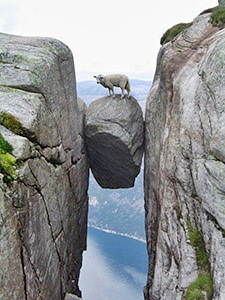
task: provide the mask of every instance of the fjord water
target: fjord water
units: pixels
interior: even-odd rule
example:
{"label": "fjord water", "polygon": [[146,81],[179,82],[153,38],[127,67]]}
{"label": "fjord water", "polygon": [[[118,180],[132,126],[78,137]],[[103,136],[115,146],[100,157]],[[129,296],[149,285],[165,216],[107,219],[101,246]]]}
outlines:
{"label": "fjord water", "polygon": [[88,228],[87,250],[83,256],[83,265],[80,278],[80,288],[82,291],[83,300],[139,300],[143,299],[143,288],[145,284],[147,276],[147,259],[146,244],[140,241],[128,237],[101,231],[90,227]]}

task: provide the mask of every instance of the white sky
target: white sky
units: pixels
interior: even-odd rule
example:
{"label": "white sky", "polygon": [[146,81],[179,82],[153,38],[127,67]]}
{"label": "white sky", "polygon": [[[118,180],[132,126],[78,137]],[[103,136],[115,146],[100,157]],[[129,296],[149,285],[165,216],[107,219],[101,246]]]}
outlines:
{"label": "white sky", "polygon": [[0,32],[28,36],[44,36],[57,38],[69,46],[73,53],[75,62],[76,73],[78,81],[85,80],[93,80],[92,75],[101,73],[105,74],[110,73],[124,73],[133,78],[151,80],[153,76],[155,69],[157,55],[160,46],[159,42],[162,35],[167,29],[178,23],[185,22],[191,22],[199,13],[205,9],[218,5],[218,0],[189,0],[187,1],[175,0],[62,0],[0,0]]}

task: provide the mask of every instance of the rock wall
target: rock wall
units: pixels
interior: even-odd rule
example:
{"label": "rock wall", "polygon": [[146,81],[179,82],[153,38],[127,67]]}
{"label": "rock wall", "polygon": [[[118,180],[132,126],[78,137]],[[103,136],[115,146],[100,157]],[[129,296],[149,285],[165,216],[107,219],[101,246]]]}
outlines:
{"label": "rock wall", "polygon": [[88,167],[83,138],[84,116],[85,107],[80,99],[77,103],[76,86],[72,53],[66,46],[57,40],[45,38],[29,38],[0,34],[0,133],[14,148],[12,153],[17,160],[14,180],[9,181],[1,168],[0,193],[0,299],[4,300],[47,299],[64,299],[65,293],[80,295],[78,284],[79,273],[82,260],[82,252],[86,247],[87,205]]}
{"label": "rock wall", "polygon": [[225,91],[225,30],[220,30],[209,23],[210,14],[203,14],[194,20],[193,25],[186,29],[173,40],[162,47],[158,56],[157,68],[153,85],[148,97],[146,108],[145,188],[146,225],[149,260],[149,271],[147,284],[145,288],[145,299],[152,300],[174,300],[187,299],[185,292],[192,282],[196,280],[201,272],[197,255],[197,248],[193,246],[190,228],[190,223],[200,235],[210,263],[210,272],[213,282],[213,300],[220,300],[225,299],[225,185],[225,103],[224,99]]}
{"label": "rock wall", "polygon": [[223,8],[225,7],[225,0],[218,0],[219,4],[220,7]]}

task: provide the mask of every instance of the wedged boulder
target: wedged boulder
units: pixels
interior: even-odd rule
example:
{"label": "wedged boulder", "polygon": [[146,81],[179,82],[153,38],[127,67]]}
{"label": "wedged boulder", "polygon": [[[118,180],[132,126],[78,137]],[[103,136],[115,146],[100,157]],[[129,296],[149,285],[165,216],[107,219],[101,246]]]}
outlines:
{"label": "wedged boulder", "polygon": [[144,126],[143,117],[141,108],[135,98],[131,97],[130,99],[126,97],[122,99],[118,95],[114,98],[112,97],[103,97],[92,102],[87,111],[86,118],[86,129],[85,133],[88,152],[89,161],[91,169],[95,178],[101,187],[114,189],[117,188],[128,188],[134,185],[135,178],[139,173],[143,154]]}

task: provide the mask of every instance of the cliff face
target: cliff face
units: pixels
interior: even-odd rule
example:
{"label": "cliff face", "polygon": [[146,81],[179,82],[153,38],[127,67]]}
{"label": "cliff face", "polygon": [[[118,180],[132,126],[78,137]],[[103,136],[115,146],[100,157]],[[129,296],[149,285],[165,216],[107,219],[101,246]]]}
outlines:
{"label": "cliff face", "polygon": [[[225,31],[211,26],[208,21],[210,14],[205,14],[196,18],[191,26],[173,40],[162,47],[159,53],[157,67],[153,85],[147,100],[146,113],[145,182],[146,226],[149,257],[149,268],[148,281],[145,290],[145,299],[158,299],[163,300],[188,299],[186,289],[203,274],[207,274],[209,281],[213,280],[213,299],[218,300],[225,299],[225,182],[225,104],[224,100],[225,90]],[[201,263],[198,246],[205,255],[205,265]],[[194,242],[195,235],[198,236],[198,243]]]}
{"label": "cliff face", "polygon": [[87,205],[88,168],[83,138],[84,106],[81,101],[77,101],[73,59],[70,50],[62,43],[53,39],[37,38],[25,38],[0,34],[0,133],[14,148],[12,154],[18,162],[13,173],[14,180],[9,180],[10,176],[1,164],[0,205],[0,299],[8,300],[39,299],[63,299],[66,292],[80,296],[78,281],[82,258],[82,252],[86,247]]}
{"label": "cliff face", "polygon": [[[73,60],[70,50],[60,42],[52,39],[19,37],[0,34],[0,267],[0,299],[9,300],[44,299],[76,299],[81,296],[78,285],[78,281],[82,258],[82,252],[86,246],[88,166],[83,137],[86,108],[82,100],[77,99]],[[164,45],[160,50],[154,82],[147,101],[145,137],[145,198],[147,242],[149,255],[149,271],[145,294],[145,300],[189,300],[187,293],[193,289],[192,283],[198,282],[197,293],[210,299],[213,285],[213,300],[225,300],[225,154],[225,105],[224,101],[225,87],[225,31],[210,26],[208,13],[196,18],[193,23],[171,42]],[[115,188],[132,186],[141,164],[143,136],[143,120],[141,110],[134,99],[107,98],[96,100],[88,110],[86,124],[86,138],[91,166],[98,181],[104,187]],[[205,277],[208,290],[199,284]],[[12,150],[6,141],[13,146]]]}

